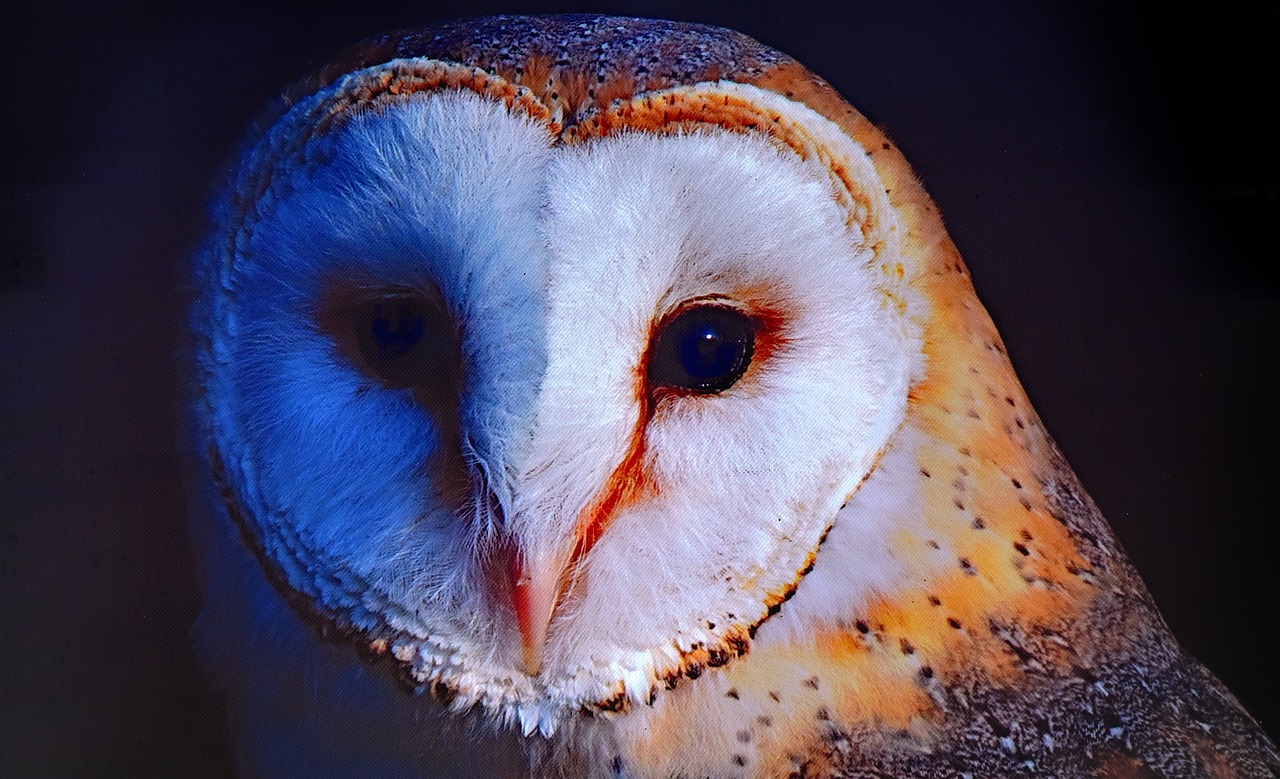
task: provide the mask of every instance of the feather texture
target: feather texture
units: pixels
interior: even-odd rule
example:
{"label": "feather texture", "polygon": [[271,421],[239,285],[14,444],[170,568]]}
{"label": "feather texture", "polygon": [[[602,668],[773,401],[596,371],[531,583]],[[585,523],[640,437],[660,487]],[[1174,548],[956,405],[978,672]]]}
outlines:
{"label": "feather texture", "polygon": [[[575,16],[474,20],[377,38],[290,93],[274,122],[249,143],[199,262],[200,409],[223,502],[272,582],[306,617],[396,664],[410,684],[444,703],[401,697],[368,677],[339,684],[341,657],[302,650],[298,669],[335,688],[331,708],[396,720],[378,741],[389,766],[442,770],[470,750],[404,734],[408,718],[434,734],[450,711],[470,718],[493,760],[525,761],[534,773],[603,776],[1268,776],[1280,771],[1277,751],[1218,681],[1178,647],[1102,519],[1036,417],[934,207],[894,145],[823,82],[792,60],[731,31],[657,21]],[[442,393],[388,386],[340,344],[366,323],[343,300],[390,293],[440,301],[457,339],[438,343],[440,365],[457,360],[460,384]],[[731,306],[755,323],[751,366],[728,390],[704,395],[654,387],[645,370],[656,334],[676,312],[700,305]],[[232,567],[243,586],[211,587],[224,615],[252,601],[277,625],[288,617],[243,564],[226,532],[210,531],[211,572]],[[239,714],[247,720],[277,717],[299,689],[241,663],[256,690]],[[273,744],[244,748],[243,764],[269,770]],[[240,628],[209,616],[209,641]]]}

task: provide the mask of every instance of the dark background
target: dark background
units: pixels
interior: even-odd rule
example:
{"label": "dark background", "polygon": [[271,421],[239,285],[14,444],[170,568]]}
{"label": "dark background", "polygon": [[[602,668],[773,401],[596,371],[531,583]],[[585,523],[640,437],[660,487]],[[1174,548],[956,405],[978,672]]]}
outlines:
{"label": "dark background", "polygon": [[1223,679],[1272,734],[1280,733],[1277,651],[1276,452],[1276,333],[1280,296],[1273,236],[1278,206],[1275,45],[1280,36],[1278,4],[1220,0],[1192,11],[1131,2],[910,5],[854,2],[821,7],[794,3],[624,2],[325,3],[233,2],[129,5],[123,10],[52,0],[0,10],[0,61],[6,86],[0,108],[0,712],[0,776],[218,776],[231,770],[218,697],[197,671],[187,633],[199,604],[185,528],[181,364],[186,254],[201,231],[209,188],[248,121],[286,84],[363,35],[445,17],[500,12],[601,11],[699,21],[735,27],[794,56],[825,77],[898,143],[937,201],[1039,413],[1126,546],[1176,635]]}

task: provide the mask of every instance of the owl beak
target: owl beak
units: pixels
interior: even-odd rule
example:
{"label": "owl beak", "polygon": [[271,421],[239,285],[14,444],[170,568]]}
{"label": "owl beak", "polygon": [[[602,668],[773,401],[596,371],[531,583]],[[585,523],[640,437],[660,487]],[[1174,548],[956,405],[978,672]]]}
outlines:
{"label": "owl beak", "polygon": [[535,543],[532,550],[518,543],[511,557],[511,595],[522,640],[523,664],[527,674],[534,677],[539,673],[550,622],[568,582],[608,525],[619,506],[634,498],[646,482],[635,473],[641,460],[642,449],[634,444],[628,455],[613,473],[605,486],[578,515],[570,544],[556,549]]}
{"label": "owl beak", "polygon": [[556,555],[531,560],[523,550],[519,550],[512,556],[511,589],[519,631],[522,637],[523,662],[526,673],[533,677],[539,673],[549,624],[560,596],[562,576],[567,560],[562,560]]}

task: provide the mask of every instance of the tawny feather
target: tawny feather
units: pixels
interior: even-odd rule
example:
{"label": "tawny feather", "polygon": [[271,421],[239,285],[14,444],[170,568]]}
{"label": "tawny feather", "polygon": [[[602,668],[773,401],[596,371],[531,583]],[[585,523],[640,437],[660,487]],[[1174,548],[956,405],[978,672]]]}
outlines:
{"label": "tawny feather", "polygon": [[[536,772],[627,776],[1276,776],[1278,752],[1225,688],[1175,643],[1106,524],[1036,417],[937,211],[894,144],[821,80],[787,57],[731,31],[656,21],[584,17],[477,19],[377,38],[293,91],[273,124],[249,148],[204,261],[208,293],[195,318],[210,344],[202,362],[215,465],[230,509],[276,582],[308,613],[340,627],[458,710],[473,707],[527,738]],[[472,473],[485,490],[472,538],[441,524],[457,562],[413,563],[398,548],[430,558],[443,542],[392,522],[375,548],[336,555],[321,540],[327,525],[294,526],[254,442],[253,410],[226,356],[241,348],[240,276],[270,255],[304,189],[376,146],[379,171],[418,171],[412,154],[397,161],[388,136],[476,146],[475,176],[508,173],[532,194],[465,234],[495,236],[493,247],[463,247],[511,305],[527,306],[546,327],[523,331],[547,357],[486,387],[518,388],[519,403],[484,404],[484,424],[462,412]],[[643,385],[644,353],[654,325],[688,299],[730,300],[764,322],[756,361],[739,388],[718,398],[664,398]],[[542,232],[520,251],[546,258],[525,286],[504,281],[505,236],[527,218]],[[434,280],[457,317],[479,312],[463,343],[483,329],[484,289]],[[336,190],[349,195],[368,184],[367,207],[397,211],[403,181],[372,185],[356,176]],[[457,227],[488,206],[480,189],[438,220]],[[810,377],[810,409],[779,402],[799,376]],[[454,185],[439,184],[412,213],[430,213]],[[379,554],[404,562],[385,584]],[[515,606],[499,603],[512,566]],[[811,365],[840,365],[844,376],[834,379]],[[477,346],[471,361],[499,359]],[[791,449],[770,448],[793,433]]]}

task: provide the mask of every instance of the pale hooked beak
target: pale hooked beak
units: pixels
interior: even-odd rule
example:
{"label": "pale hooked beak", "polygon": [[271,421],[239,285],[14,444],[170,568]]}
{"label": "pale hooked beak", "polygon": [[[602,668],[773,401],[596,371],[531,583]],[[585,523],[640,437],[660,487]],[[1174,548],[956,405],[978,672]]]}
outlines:
{"label": "pale hooked beak", "polygon": [[549,625],[566,587],[584,558],[601,534],[605,520],[616,502],[611,500],[603,504],[596,502],[580,515],[571,542],[566,545],[548,550],[544,547],[532,552],[518,545],[511,557],[511,595],[522,640],[523,665],[527,674],[534,677],[539,673]]}
{"label": "pale hooked beak", "polygon": [[519,630],[522,637],[522,653],[525,672],[534,677],[539,673],[549,625],[562,591],[562,582],[571,554],[552,554],[529,560],[523,550],[517,550],[512,557],[511,592]]}
{"label": "pale hooked beak", "polygon": [[643,452],[642,446],[634,445],[607,481],[604,487],[578,515],[572,536],[567,544],[555,547],[536,542],[531,549],[517,542],[511,558],[510,584],[512,600],[522,641],[522,654],[525,673],[535,677],[541,668],[549,625],[568,582],[572,581],[578,567],[604,531],[618,508],[642,493],[646,482],[637,475]]}

